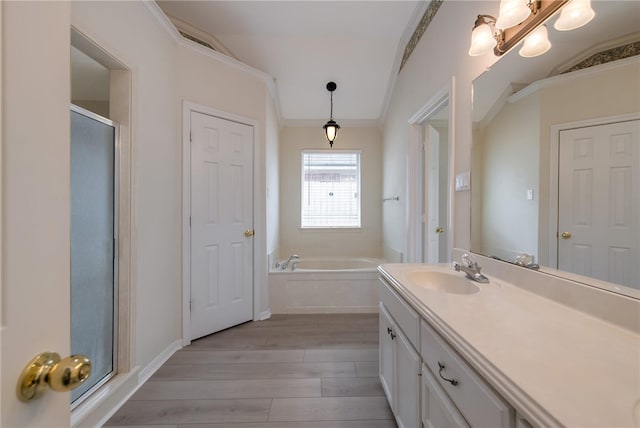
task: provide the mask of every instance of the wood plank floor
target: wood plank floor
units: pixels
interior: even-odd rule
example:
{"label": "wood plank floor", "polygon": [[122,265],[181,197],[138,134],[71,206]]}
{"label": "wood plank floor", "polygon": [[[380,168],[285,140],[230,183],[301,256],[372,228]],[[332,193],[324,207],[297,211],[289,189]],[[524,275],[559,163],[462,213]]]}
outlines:
{"label": "wood plank floor", "polygon": [[221,428],[397,428],[378,379],[378,314],[323,314],[318,315],[275,315],[264,321],[247,323],[200,339],[173,355],[108,422],[107,426],[128,427]]}

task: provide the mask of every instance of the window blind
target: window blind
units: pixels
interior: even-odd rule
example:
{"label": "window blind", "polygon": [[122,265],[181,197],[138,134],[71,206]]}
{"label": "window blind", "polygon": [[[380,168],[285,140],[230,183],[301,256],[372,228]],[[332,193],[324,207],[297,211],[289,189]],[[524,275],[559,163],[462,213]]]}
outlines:
{"label": "window blind", "polygon": [[360,188],[360,152],[355,151],[302,151],[302,195],[301,224],[302,228],[357,228],[361,227]]}

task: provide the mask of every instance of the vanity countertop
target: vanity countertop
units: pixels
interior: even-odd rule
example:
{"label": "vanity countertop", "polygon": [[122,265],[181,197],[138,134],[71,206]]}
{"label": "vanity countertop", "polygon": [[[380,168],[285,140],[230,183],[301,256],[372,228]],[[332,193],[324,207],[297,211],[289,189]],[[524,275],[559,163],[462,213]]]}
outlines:
{"label": "vanity countertop", "polygon": [[422,270],[436,271],[463,276],[462,272],[455,272],[451,265],[385,264],[378,267],[382,276],[521,414],[534,425],[580,427],[640,427],[640,335],[488,275],[490,282],[486,284],[475,283],[480,290],[472,294],[453,294],[423,287],[411,279],[411,272]]}

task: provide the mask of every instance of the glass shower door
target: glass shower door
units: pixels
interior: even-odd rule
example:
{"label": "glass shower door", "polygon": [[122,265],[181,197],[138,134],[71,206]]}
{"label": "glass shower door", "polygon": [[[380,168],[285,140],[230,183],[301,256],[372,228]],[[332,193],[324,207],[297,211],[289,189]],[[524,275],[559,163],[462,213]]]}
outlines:
{"label": "glass shower door", "polygon": [[116,171],[116,126],[110,121],[73,105],[71,111],[71,352],[87,355],[92,360],[92,373],[84,384],[72,391],[71,397],[72,405],[76,405],[93,389],[97,389],[116,373],[116,361],[115,336],[116,332],[117,264],[115,239],[117,235],[116,210],[116,188],[114,179]]}

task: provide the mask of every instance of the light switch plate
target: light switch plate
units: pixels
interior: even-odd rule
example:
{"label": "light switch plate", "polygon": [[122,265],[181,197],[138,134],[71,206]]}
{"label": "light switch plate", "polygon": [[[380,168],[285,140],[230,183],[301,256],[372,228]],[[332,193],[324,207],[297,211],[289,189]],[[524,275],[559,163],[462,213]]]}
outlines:
{"label": "light switch plate", "polygon": [[468,171],[457,174],[455,178],[455,190],[456,192],[461,191],[465,191],[470,190],[470,173],[471,172]]}

